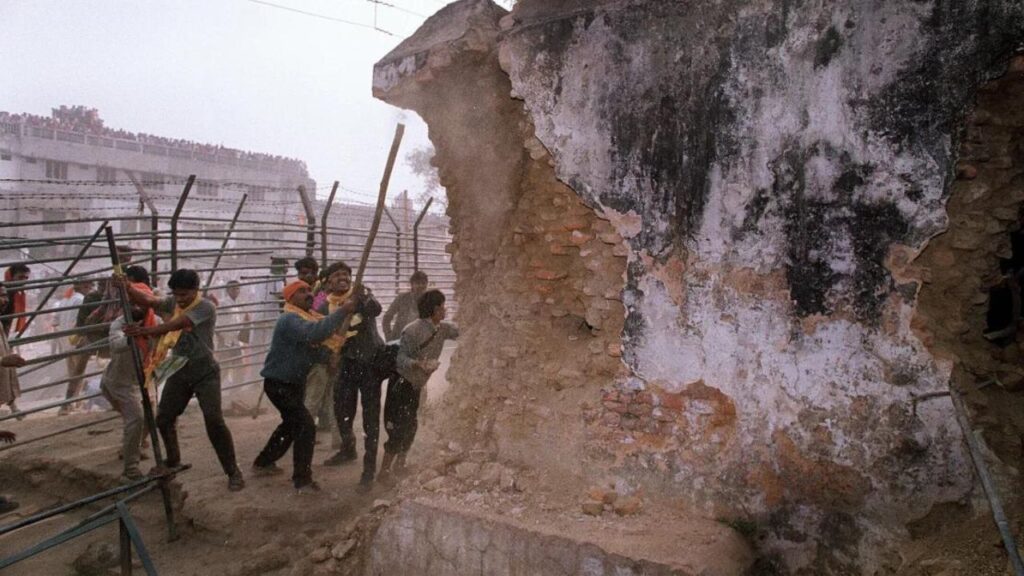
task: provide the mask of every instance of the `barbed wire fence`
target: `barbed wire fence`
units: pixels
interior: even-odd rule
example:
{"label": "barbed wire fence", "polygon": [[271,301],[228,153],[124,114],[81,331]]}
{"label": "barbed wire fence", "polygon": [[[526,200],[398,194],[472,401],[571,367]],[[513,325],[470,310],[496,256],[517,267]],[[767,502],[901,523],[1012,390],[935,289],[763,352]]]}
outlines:
{"label": "barbed wire fence", "polygon": [[[264,183],[216,181],[217,197],[202,196],[198,178],[101,182],[0,178],[0,269],[23,263],[31,268],[31,277],[24,282],[5,282],[7,290],[26,294],[27,310],[0,317],[8,322],[28,321],[26,330],[11,329],[9,344],[30,363],[18,371],[22,394],[18,412],[0,413],[0,426],[15,418],[54,417],[62,407],[85,405],[98,413],[84,421],[76,417],[58,431],[1,447],[0,451],[107,422],[117,418],[102,409],[98,382],[105,366],[106,338],[75,346],[76,337],[110,327],[108,323],[77,327],[72,320],[82,308],[113,303],[109,300],[70,305],[64,296],[85,281],[100,281],[112,274],[107,246],[96,240],[95,230],[109,224],[116,232],[117,245],[131,247],[131,263],[148,269],[155,289],[167,294],[166,280],[174,267],[195,269],[218,306],[216,356],[222,369],[225,406],[251,404],[262,382],[259,373],[281,305],[280,290],[295,274],[293,263],[304,256],[314,257],[322,268],[335,261],[358,262],[373,215],[374,204],[349,197],[334,203],[337,192],[346,190],[338,182],[317,189],[331,189],[330,200],[314,199],[306,189],[275,188]],[[418,269],[428,274],[431,286],[453,295],[455,276],[448,250],[450,239],[446,217],[430,210],[430,203],[416,209],[406,195],[386,208],[387,216],[372,250],[364,282],[386,309],[398,294],[408,289],[408,277]],[[229,280],[241,286],[242,296],[233,301],[224,290]],[[68,383],[85,380],[84,392],[68,397]],[[275,200],[249,197],[253,190],[278,193]],[[87,356],[82,373],[72,370],[70,359]],[[129,185],[136,190],[115,191]]]}

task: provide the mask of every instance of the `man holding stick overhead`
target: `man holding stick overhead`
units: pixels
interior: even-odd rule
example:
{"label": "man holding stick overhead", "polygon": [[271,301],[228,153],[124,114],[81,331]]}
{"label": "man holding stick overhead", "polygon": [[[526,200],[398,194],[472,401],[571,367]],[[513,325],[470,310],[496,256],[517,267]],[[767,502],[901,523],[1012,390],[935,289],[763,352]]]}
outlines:
{"label": "man holding stick overhead", "polygon": [[282,420],[253,464],[254,474],[261,476],[281,472],[275,463],[292,447],[293,451],[293,485],[301,493],[320,491],[313,479],[311,466],[316,434],[313,417],[304,405],[306,383],[310,370],[323,353],[321,344],[335,336],[345,318],[355,310],[359,298],[352,298],[326,317],[312,310],[313,296],[310,286],[302,280],[295,280],[282,290],[286,303],[273,331],[272,340],[261,375],[265,378],[264,389],[267,397],[280,412]]}
{"label": "man holding stick overhead", "polygon": [[134,288],[122,277],[114,277],[123,284],[132,303],[171,317],[161,325],[150,327],[127,325],[123,332],[130,337],[161,337],[149,361],[150,372],[171,354],[186,360],[185,364],[168,378],[157,409],[156,423],[166,446],[166,466],[173,469],[182,466],[176,430],[176,420],[184,411],[193,395],[197,398],[204,417],[207,434],[225,473],[229,477],[228,488],[235,492],[245,487],[243,475],[236,462],[233,438],[224,420],[221,405],[220,368],[214,357],[214,334],[216,322],[216,306],[201,296],[199,275],[192,269],[179,269],[171,274],[168,285],[173,295],[165,298],[159,298]]}

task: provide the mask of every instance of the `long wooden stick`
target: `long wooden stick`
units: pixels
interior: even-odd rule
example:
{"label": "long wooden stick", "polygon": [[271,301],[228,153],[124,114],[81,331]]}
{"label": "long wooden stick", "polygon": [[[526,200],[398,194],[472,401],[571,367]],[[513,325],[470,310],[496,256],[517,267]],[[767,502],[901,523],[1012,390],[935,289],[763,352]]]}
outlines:
{"label": "long wooden stick", "polygon": [[380,186],[374,217],[356,274],[355,285],[361,284],[364,274],[380,224],[384,210],[388,186],[405,128],[404,124],[398,123],[395,133]]}

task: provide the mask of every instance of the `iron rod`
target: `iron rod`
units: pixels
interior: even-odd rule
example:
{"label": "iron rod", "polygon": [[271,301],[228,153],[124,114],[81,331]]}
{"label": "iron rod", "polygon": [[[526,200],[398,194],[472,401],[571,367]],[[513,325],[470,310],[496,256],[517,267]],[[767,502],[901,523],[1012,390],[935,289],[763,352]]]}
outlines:
{"label": "iron rod", "polygon": [[414,271],[419,271],[419,253],[420,255],[419,244],[420,237],[419,230],[420,226],[423,219],[426,215],[433,202],[433,197],[429,197],[424,207],[418,216],[414,223],[413,232],[413,244],[414,266]]}
{"label": "iron rod", "polygon": [[339,181],[334,181],[329,197],[325,205],[321,220],[321,247],[322,257],[321,268],[325,270],[328,266],[328,218],[332,208],[337,191],[339,187]]}
{"label": "iron rod", "polygon": [[[116,302],[116,300],[103,300],[86,304],[49,308],[38,313],[43,314],[50,314],[63,312],[67,311],[76,310],[87,307],[91,307]],[[30,310],[29,312],[25,312],[7,315],[0,315],[0,320],[13,319],[26,316],[33,314]]]}
{"label": "iron rod", "polygon": [[957,420],[965,437],[966,442],[984,491],[988,499],[993,518],[1002,539],[1004,547],[1016,576],[1024,576],[1024,566],[1011,529],[1004,510],[998,490],[990,474],[981,449],[982,440],[971,426],[962,398],[950,381],[950,394]]}
{"label": "iron rod", "polygon": [[248,194],[243,194],[242,198],[234,214],[234,216],[229,226],[214,263],[211,268],[204,287],[204,292],[207,291],[212,283],[214,276],[230,239],[235,226],[247,200]]}
{"label": "iron rod", "polygon": [[306,252],[306,257],[312,257],[315,251],[316,233],[316,219],[314,210],[306,189],[304,185],[299,185],[297,190],[304,209],[306,216],[307,237]]}
{"label": "iron rod", "polygon": [[180,216],[192,188],[197,177],[193,173],[188,179],[179,198],[171,220],[171,266],[172,270],[178,270],[178,225]]}
{"label": "iron rod", "polygon": [[[131,353],[136,380],[140,390],[142,398],[143,415],[150,435],[154,459],[157,465],[161,467],[165,465],[156,424],[152,402],[147,390],[143,356],[136,338],[128,337],[128,346]],[[162,481],[161,490],[169,538],[173,542],[177,536],[169,487]],[[112,228],[107,226],[105,230],[110,256],[115,278],[122,279],[124,275]],[[121,301],[123,318],[126,324],[133,321],[132,308],[126,286],[120,282],[116,282],[119,297]],[[194,178],[190,177],[188,188]],[[187,195],[187,189],[183,195]]]}
{"label": "iron rod", "polygon": [[26,440],[20,440],[14,444],[8,445],[0,446],[0,452],[11,449],[14,449],[25,445],[54,437],[78,430],[87,428],[114,421],[120,419],[121,415],[115,415],[106,418],[73,426]]}
{"label": "iron rod", "polygon": [[187,468],[150,476],[113,488],[95,494],[28,517],[11,524],[0,527],[0,536],[42,521],[83,507],[96,502],[122,493],[131,491],[166,477],[171,476]]}

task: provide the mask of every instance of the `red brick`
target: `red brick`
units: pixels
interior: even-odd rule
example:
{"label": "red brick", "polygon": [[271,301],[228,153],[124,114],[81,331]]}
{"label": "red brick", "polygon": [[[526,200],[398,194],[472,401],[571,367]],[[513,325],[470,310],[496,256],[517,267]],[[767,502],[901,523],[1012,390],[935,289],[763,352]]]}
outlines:
{"label": "red brick", "polygon": [[546,280],[550,281],[563,279],[567,277],[567,273],[563,271],[555,271],[544,269],[539,269],[534,274],[535,278],[542,280]]}

